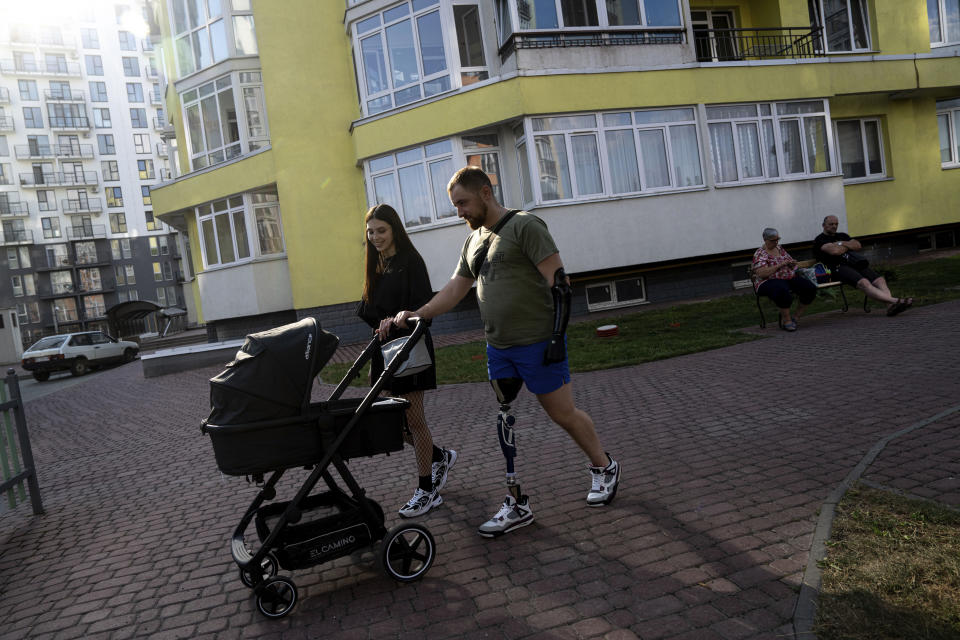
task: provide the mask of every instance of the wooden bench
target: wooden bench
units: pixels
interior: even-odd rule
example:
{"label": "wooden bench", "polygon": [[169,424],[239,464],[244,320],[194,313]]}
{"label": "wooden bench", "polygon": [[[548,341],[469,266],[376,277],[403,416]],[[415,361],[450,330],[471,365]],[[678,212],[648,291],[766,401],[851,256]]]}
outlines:
{"label": "wooden bench", "polygon": [[[847,313],[849,306],[845,293],[844,286],[850,286],[838,280],[832,281],[817,284],[818,293],[827,289],[835,287],[839,287],[842,303],[842,311]],[[756,286],[754,286],[755,299],[760,316],[760,328],[766,328],[766,321],[764,312],[761,303],[761,294],[758,293]],[[818,261],[812,260],[797,261],[797,268],[808,268],[813,266]],[[869,303],[869,299],[865,294],[863,306],[864,312],[870,313]],[[756,277],[751,266],[749,273],[751,280],[756,284]],[[782,326],[782,322],[778,313],[778,325]]]}

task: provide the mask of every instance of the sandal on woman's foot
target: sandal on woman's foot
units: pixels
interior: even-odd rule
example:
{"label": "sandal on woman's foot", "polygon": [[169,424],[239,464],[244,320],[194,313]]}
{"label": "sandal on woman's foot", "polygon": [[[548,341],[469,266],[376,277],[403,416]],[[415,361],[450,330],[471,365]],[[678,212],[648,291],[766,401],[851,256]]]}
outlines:
{"label": "sandal on woman's foot", "polygon": [[904,311],[908,306],[907,302],[903,299],[897,299],[897,301],[891,304],[887,309],[886,315],[890,317],[894,316]]}
{"label": "sandal on woman's foot", "polygon": [[781,328],[786,331],[790,332],[794,332],[797,331],[797,325],[796,323],[791,321],[791,322],[783,324]]}

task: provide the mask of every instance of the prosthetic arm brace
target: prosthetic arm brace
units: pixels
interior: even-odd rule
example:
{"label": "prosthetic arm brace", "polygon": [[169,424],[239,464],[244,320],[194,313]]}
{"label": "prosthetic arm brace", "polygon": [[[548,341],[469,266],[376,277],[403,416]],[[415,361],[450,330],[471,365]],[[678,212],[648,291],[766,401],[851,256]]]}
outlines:
{"label": "prosthetic arm brace", "polygon": [[572,289],[567,282],[567,277],[562,267],[555,272],[553,285],[551,291],[554,303],[554,323],[552,335],[544,356],[544,364],[551,364],[561,362],[566,358],[565,343],[565,334],[569,320],[572,295]]}
{"label": "prosthetic arm brace", "polygon": [[520,502],[522,493],[514,468],[514,459],[516,455],[516,443],[514,430],[515,418],[510,412],[511,404],[517,396],[523,383],[521,378],[501,378],[490,381],[500,404],[500,409],[497,420],[497,432],[500,446],[506,462],[506,482],[508,490],[515,500]]}

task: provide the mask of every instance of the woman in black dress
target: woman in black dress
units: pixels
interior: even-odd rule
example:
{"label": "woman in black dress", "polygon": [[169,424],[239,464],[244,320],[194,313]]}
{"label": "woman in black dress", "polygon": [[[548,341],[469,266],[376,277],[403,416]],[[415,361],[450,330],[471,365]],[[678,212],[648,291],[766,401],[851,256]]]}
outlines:
{"label": "woman in black dress", "polygon": [[[430,299],[433,293],[424,261],[408,237],[396,211],[388,205],[380,204],[371,208],[366,215],[366,266],[363,292],[357,315],[371,327],[381,333],[390,326],[384,321],[391,319],[401,310],[419,307]],[[398,512],[402,517],[415,517],[442,503],[440,492],[446,482],[448,470],[458,458],[455,450],[438,448],[434,443],[425,419],[423,407],[423,391],[436,389],[435,367],[410,376],[395,378],[387,382],[385,390],[410,402],[407,417],[410,433],[404,437],[415,448],[418,471],[418,486],[413,496]],[[377,349],[371,361],[371,384],[380,376],[384,368],[382,353]],[[423,337],[433,359],[434,354],[432,340],[428,331]],[[394,326],[390,339],[409,334],[410,330],[399,330]]]}

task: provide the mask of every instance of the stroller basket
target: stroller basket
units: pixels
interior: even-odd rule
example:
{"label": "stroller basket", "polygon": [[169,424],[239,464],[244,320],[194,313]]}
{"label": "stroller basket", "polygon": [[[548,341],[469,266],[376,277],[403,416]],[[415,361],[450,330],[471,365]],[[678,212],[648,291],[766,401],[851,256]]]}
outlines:
{"label": "stroller basket", "polygon": [[[337,492],[326,492],[307,497],[301,505],[302,519],[296,524],[292,524],[283,529],[276,542],[276,555],[281,567],[288,570],[306,567],[347,555],[360,548],[368,546],[374,540],[373,531],[378,523],[368,523],[357,502],[345,494]],[[257,534],[261,542],[265,541],[289,503],[277,502],[258,508],[255,521]],[[383,517],[382,510],[373,501],[368,501],[373,507],[381,524]]]}
{"label": "stroller basket", "polygon": [[[247,475],[319,463],[329,447],[353,416],[362,399],[352,398],[311,404],[305,417],[234,425],[216,425],[207,423],[202,429],[210,436],[217,465],[221,472],[230,475]],[[403,399],[383,398],[373,403],[361,417],[339,447],[338,452],[343,459],[369,456],[400,451],[403,447],[403,431],[406,427],[406,409],[409,403]]]}

